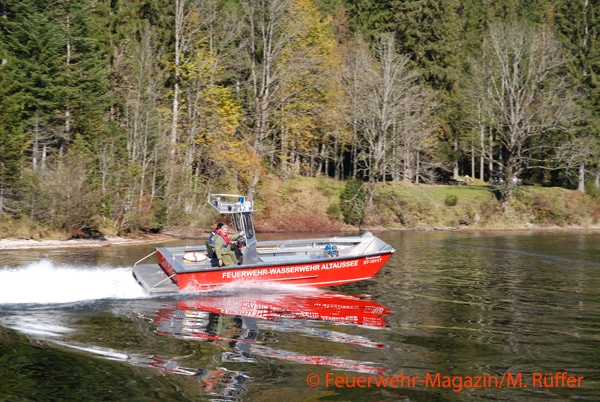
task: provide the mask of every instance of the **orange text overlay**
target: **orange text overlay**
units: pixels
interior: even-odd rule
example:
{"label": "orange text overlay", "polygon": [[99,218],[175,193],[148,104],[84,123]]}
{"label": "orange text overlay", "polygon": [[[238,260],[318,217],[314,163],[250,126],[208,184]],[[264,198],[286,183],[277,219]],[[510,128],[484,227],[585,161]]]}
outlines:
{"label": "orange text overlay", "polygon": [[500,375],[493,375],[485,373],[478,375],[445,375],[441,373],[428,373],[424,375],[408,375],[404,373],[386,376],[376,375],[342,375],[332,372],[328,372],[323,375],[311,373],[306,376],[306,384],[312,387],[323,386],[327,388],[419,388],[417,387],[447,389],[457,393],[467,389],[490,388],[563,388],[571,389],[581,388],[584,376],[571,375],[563,370],[556,372],[535,372],[526,374],[505,372]]}

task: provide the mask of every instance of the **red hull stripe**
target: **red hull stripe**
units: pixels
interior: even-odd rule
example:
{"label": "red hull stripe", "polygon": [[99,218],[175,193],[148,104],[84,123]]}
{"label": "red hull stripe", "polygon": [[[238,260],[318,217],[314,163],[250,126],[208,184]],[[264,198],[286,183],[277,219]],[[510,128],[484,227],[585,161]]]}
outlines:
{"label": "red hull stripe", "polygon": [[[345,284],[372,278],[383,266],[391,256],[391,253],[377,256],[361,257],[354,259],[330,259],[301,264],[225,269],[219,269],[206,271],[181,273],[177,274],[175,280],[181,290],[206,290],[227,284],[239,282],[267,283],[279,282],[283,283],[319,287],[331,286]],[[172,275],[174,270],[161,264],[168,275]],[[297,275],[305,272],[309,275]]]}

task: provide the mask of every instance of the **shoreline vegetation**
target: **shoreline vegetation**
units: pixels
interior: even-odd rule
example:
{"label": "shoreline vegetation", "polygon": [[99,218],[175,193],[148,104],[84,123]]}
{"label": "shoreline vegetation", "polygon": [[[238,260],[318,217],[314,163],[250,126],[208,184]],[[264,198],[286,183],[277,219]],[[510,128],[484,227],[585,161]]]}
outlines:
{"label": "shoreline vegetation", "polygon": [[[511,204],[511,212],[508,216],[501,210],[494,186],[475,181],[472,185],[418,185],[407,183],[381,183],[376,189],[374,211],[364,216],[361,224],[347,224],[345,215],[343,195],[348,183],[327,178],[311,178],[300,177],[290,180],[271,180],[255,197],[255,226],[257,233],[322,233],[376,231],[584,231],[600,231],[600,197],[558,187],[520,186],[514,188],[515,195]],[[205,239],[220,217],[208,207],[201,217],[190,218],[188,224],[174,228],[166,228],[159,233],[139,233],[124,237],[113,233],[105,233],[99,237],[89,239],[54,236],[45,236],[39,232],[34,235],[0,235],[0,250],[43,248],[97,247],[150,243],[182,239]]]}
{"label": "shoreline vegetation", "polygon": [[[87,248],[104,247],[153,243],[179,240],[184,239],[203,239],[208,238],[209,232],[204,233],[198,233],[192,237],[188,235],[172,234],[155,234],[133,237],[107,237],[99,239],[69,239],[65,240],[47,239],[34,240],[32,239],[9,239],[11,238],[0,239],[0,250],[46,249],[67,248],[78,248],[83,247]],[[472,228],[466,227],[447,227],[441,228],[437,227],[425,228],[388,228],[382,227],[357,229],[359,228],[349,229],[345,231],[360,231],[364,230],[379,231],[447,231],[470,232],[514,232],[537,231],[557,232],[560,231],[581,232],[588,231],[593,232],[600,231],[600,226],[591,226],[587,227],[575,226],[564,227],[554,226],[529,226],[525,227]]]}
{"label": "shoreline vegetation", "polygon": [[66,240],[50,239],[42,239],[38,240],[30,239],[9,239],[11,238],[0,239],[0,250],[36,249],[73,248],[86,247],[101,247],[127,245],[150,243],[172,240],[176,239],[177,237],[159,234],[154,234],[128,238],[124,237],[107,237],[96,239],[70,239]]}

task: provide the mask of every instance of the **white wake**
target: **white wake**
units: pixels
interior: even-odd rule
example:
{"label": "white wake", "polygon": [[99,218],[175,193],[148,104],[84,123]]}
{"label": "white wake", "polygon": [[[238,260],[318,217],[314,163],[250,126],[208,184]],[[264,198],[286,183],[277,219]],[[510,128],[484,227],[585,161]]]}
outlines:
{"label": "white wake", "polygon": [[55,265],[51,260],[41,260],[25,266],[16,268],[0,267],[0,305],[13,304],[40,304],[67,303],[111,298],[118,299],[133,299],[147,297],[144,291],[134,279],[130,268],[98,267],[86,267],[66,265]]}

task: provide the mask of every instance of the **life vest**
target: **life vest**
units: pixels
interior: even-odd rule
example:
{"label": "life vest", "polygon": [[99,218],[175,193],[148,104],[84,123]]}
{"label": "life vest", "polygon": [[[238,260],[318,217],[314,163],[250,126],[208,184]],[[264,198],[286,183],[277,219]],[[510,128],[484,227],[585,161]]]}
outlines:
{"label": "life vest", "polygon": [[210,245],[214,247],[216,245],[215,240],[215,236],[219,236],[223,239],[225,243],[222,248],[226,248],[229,244],[230,243],[230,239],[228,235],[224,235],[219,229],[212,231],[210,235],[209,236],[209,241]]}

